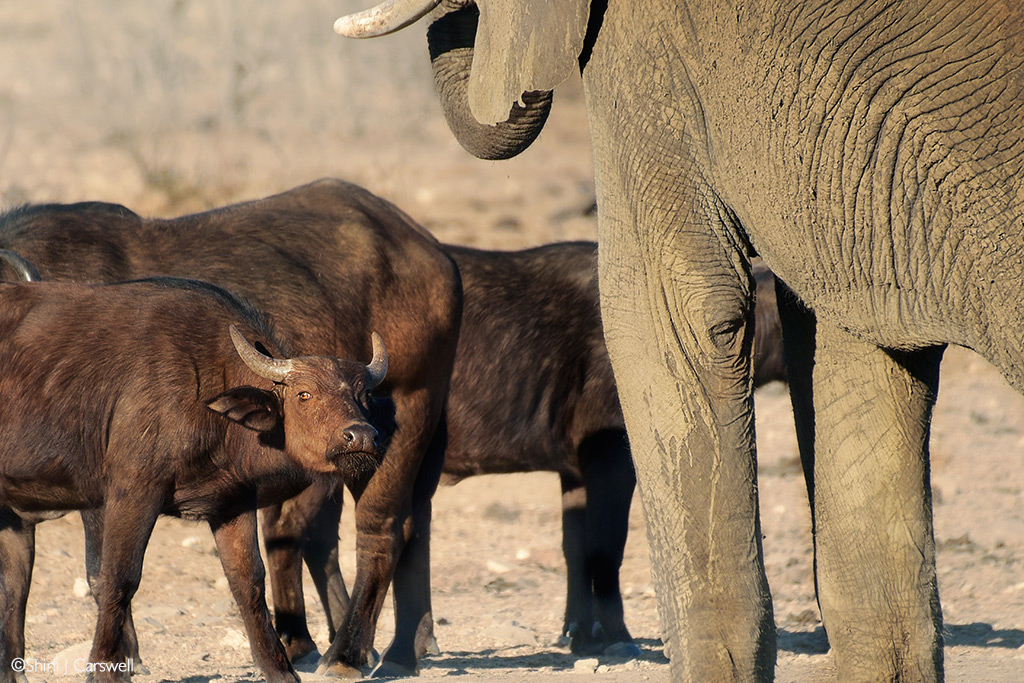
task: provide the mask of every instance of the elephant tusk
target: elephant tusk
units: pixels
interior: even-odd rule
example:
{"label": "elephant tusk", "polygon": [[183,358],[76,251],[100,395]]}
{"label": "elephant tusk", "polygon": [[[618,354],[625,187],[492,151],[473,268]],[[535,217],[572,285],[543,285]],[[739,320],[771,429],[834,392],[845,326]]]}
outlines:
{"label": "elephant tusk", "polygon": [[376,6],[360,12],[344,16],[336,20],[334,27],[335,33],[352,38],[367,38],[383,36],[401,29],[413,23],[435,8],[442,0],[386,0]]}

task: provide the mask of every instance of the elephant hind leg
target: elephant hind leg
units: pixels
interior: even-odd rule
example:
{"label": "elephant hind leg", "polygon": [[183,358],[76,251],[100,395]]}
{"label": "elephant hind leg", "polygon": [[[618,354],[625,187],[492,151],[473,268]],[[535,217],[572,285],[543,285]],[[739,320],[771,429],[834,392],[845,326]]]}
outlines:
{"label": "elephant hind leg", "polygon": [[883,670],[887,680],[940,680],[942,668],[941,614],[937,590],[928,460],[929,423],[937,388],[941,346],[911,353],[892,353],[857,340],[844,331],[818,322],[814,374],[815,437],[814,486],[819,602],[841,681],[874,678]]}

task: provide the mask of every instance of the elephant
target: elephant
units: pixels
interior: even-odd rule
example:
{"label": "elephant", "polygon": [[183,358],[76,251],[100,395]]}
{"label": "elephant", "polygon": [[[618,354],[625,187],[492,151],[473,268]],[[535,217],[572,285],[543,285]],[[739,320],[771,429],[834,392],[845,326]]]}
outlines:
{"label": "elephant", "polygon": [[394,2],[370,22],[362,14],[340,19],[335,29],[351,36],[382,34],[430,11],[428,38],[436,83],[451,130],[469,151],[486,159],[512,156],[531,143],[547,115],[552,89],[578,69],[582,74],[596,173],[602,317],[648,524],[656,592],[674,680],[771,679],[776,659],[776,633],[759,521],[750,365],[752,294],[749,259],[759,254],[783,283],[779,300],[800,451],[811,500],[818,600],[839,680],[942,680],[942,616],[937,588],[928,442],[942,354],[948,343],[971,348],[996,366],[1016,390],[1024,386],[1024,5],[990,0],[825,0],[809,2],[702,0],[506,0]]}

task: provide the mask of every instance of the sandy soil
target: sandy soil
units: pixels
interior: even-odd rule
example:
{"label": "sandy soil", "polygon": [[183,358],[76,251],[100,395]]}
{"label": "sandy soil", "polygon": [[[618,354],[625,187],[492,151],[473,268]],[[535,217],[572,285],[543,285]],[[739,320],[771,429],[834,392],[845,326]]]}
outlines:
{"label": "sandy soil", "polygon": [[[584,214],[593,193],[585,114],[576,82],[559,91],[551,122],[534,147],[513,162],[487,163],[470,158],[450,139],[429,86],[421,26],[382,42],[346,43],[330,34],[337,13],[360,2],[240,3],[232,0],[90,3],[56,0],[48,3],[0,3],[0,199],[5,207],[27,201],[119,201],[144,214],[170,215],[276,192],[323,175],[344,176],[394,201],[445,240],[506,249],[595,235],[594,217]],[[602,681],[667,680],[639,501],[634,506],[623,578],[628,623],[645,652],[638,660],[582,662],[554,644],[564,608],[564,567],[560,547],[559,491],[555,474],[533,474],[473,478],[439,492],[435,499],[433,581],[436,632],[443,653],[423,661],[423,678],[458,675],[467,680],[553,680],[586,673]],[[1018,681],[1024,676],[1024,403],[983,360],[965,350],[948,351],[933,429],[932,459],[940,591],[945,617],[947,677],[953,681]],[[257,680],[244,634],[206,527],[164,518],[153,536],[134,610],[149,674],[140,681]],[[786,392],[779,385],[764,388],[756,398],[764,547],[780,637],[778,680],[802,682],[833,679],[813,592],[809,520]],[[73,516],[41,525],[27,630],[28,656],[34,663],[71,662],[87,652],[95,615],[92,599],[80,589],[84,571],[80,522]],[[345,576],[354,576],[351,518],[346,516],[342,545]],[[318,644],[326,646],[321,610],[307,588]],[[376,642],[381,648],[390,640],[390,610],[385,610]],[[31,680],[57,680],[52,668],[29,675]],[[318,680],[308,663],[301,666],[304,680]]]}

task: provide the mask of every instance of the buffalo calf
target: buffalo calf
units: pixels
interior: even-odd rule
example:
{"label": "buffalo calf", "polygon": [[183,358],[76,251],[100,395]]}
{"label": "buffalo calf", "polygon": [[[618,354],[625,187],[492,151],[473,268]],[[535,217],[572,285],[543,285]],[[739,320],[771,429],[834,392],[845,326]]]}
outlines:
{"label": "buffalo calf", "polygon": [[[104,523],[95,593],[99,609],[90,661],[94,679],[127,679],[134,667],[130,603],[139,583],[145,549],[156,519],[161,513],[209,522],[225,573],[244,620],[254,659],[270,681],[298,681],[271,623],[264,595],[264,570],[257,550],[256,507],[281,502],[317,481],[331,488],[345,475],[374,470],[381,461],[381,438],[373,425],[371,391],[384,379],[388,360],[380,337],[374,336],[370,365],[318,356],[290,357],[261,315],[226,291],[203,282],[165,278],[101,285],[41,282],[0,283],[0,434],[0,613],[2,620],[0,680],[13,679],[12,659],[24,656],[24,619],[34,552],[34,526],[38,521],[72,510],[102,511]],[[18,257],[3,251],[4,261],[19,263]],[[32,273],[22,261],[18,269],[26,278]]]}

